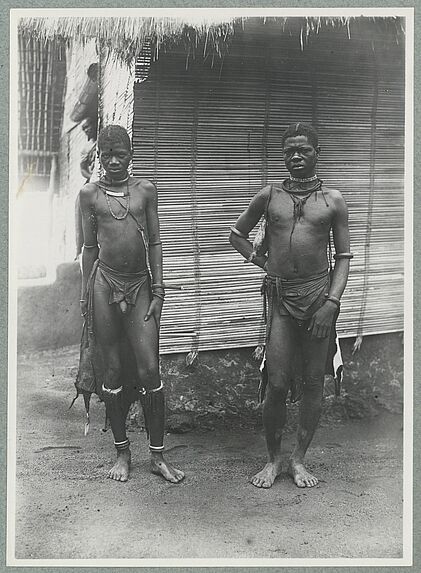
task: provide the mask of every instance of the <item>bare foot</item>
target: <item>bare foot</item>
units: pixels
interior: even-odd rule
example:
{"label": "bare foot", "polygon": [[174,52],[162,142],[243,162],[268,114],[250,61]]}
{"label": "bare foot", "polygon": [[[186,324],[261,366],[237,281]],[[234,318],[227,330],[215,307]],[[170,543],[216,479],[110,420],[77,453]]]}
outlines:
{"label": "bare foot", "polygon": [[318,479],[306,470],[305,466],[301,463],[295,462],[290,460],[288,471],[297,486],[301,488],[309,487],[313,487],[318,484]]}
{"label": "bare foot", "polygon": [[182,481],[185,476],[184,472],[177,469],[164,459],[163,455],[161,453],[157,454],[152,454],[151,459],[151,472],[157,475],[161,475],[168,481],[172,483],[178,483]]}
{"label": "bare foot", "polygon": [[128,480],[131,458],[131,454],[129,449],[117,452],[117,460],[114,466],[110,470],[108,474],[108,478],[124,482]]}
{"label": "bare foot", "polygon": [[273,462],[268,462],[263,469],[254,476],[250,480],[253,485],[260,488],[270,488],[273,484],[276,478],[281,472],[281,468],[280,464]]}

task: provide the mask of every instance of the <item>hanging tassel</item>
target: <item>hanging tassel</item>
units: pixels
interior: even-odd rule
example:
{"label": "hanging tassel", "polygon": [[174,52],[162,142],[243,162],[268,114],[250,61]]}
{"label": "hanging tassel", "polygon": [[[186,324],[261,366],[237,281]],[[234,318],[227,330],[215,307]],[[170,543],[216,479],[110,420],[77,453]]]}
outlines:
{"label": "hanging tassel", "polygon": [[144,419],[145,429],[148,440],[149,438],[150,425],[151,403],[151,393],[145,391],[140,393],[140,402],[142,407]]}
{"label": "hanging tassel", "polygon": [[266,354],[264,354],[263,357],[260,367],[260,380],[258,390],[258,399],[259,403],[263,403],[265,397],[268,381],[268,377],[266,363]]}
{"label": "hanging tassel", "polygon": [[353,355],[358,351],[359,351],[362,344],[363,338],[363,336],[362,335],[358,335],[356,338],[356,339],[353,346],[352,355]]}
{"label": "hanging tassel", "polygon": [[264,355],[265,347],[263,344],[259,344],[255,349],[253,352],[253,359],[257,361],[261,361],[262,360]]}
{"label": "hanging tassel", "polygon": [[198,351],[195,350],[188,353],[185,360],[186,360],[186,364],[187,366],[191,366],[197,358],[198,356]]}
{"label": "hanging tassel", "polygon": [[87,419],[85,423],[84,430],[84,436],[86,437],[89,431],[90,427],[90,417],[89,412],[86,412],[86,417]]}

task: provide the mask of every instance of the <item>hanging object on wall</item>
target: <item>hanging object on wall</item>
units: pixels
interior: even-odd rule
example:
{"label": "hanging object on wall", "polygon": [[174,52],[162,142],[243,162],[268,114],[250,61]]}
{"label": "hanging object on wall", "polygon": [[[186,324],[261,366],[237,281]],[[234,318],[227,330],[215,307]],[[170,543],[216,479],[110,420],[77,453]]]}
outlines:
{"label": "hanging object on wall", "polygon": [[96,118],[98,106],[98,63],[93,63],[88,67],[87,74],[87,78],[83,86],[77,101],[70,115],[71,120],[75,122],[80,122],[84,119],[90,116]]}

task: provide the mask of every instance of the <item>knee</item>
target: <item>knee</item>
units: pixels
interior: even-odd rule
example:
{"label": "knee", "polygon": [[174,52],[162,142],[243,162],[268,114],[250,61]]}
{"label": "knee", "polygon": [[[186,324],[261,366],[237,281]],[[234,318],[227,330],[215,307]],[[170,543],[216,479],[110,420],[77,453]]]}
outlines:
{"label": "knee", "polygon": [[278,371],[272,372],[268,368],[268,389],[272,396],[281,399],[286,399],[291,383],[291,376],[287,373]]}
{"label": "knee", "polygon": [[150,364],[152,365],[143,366],[138,369],[138,375],[142,386],[147,390],[157,388],[160,384],[160,376],[158,364]]}
{"label": "knee", "polygon": [[303,387],[304,391],[311,392],[322,392],[324,383],[324,373],[311,373],[313,374],[308,374],[303,377]]}
{"label": "knee", "polygon": [[103,387],[107,390],[115,390],[121,386],[121,370],[120,365],[116,364],[114,365],[109,365],[104,376]]}
{"label": "knee", "polygon": [[103,384],[102,387],[102,398],[104,402],[107,406],[110,406],[117,403],[121,398],[123,388],[120,386],[115,388],[111,388]]}

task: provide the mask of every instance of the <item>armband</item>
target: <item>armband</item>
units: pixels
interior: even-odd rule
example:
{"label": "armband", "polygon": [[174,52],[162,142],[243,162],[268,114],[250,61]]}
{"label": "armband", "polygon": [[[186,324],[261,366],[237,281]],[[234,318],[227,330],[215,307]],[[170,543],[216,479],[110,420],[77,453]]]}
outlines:
{"label": "armband", "polygon": [[248,239],[249,236],[241,232],[237,229],[235,227],[231,227],[230,229],[232,233],[233,233],[242,238],[247,239]]}
{"label": "armband", "polygon": [[98,247],[98,244],[93,245],[89,245],[83,244],[83,248],[90,249]]}
{"label": "armband", "polygon": [[352,259],[354,255],[350,252],[345,252],[343,253],[337,253],[334,255],[334,259],[336,260],[343,259]]}

